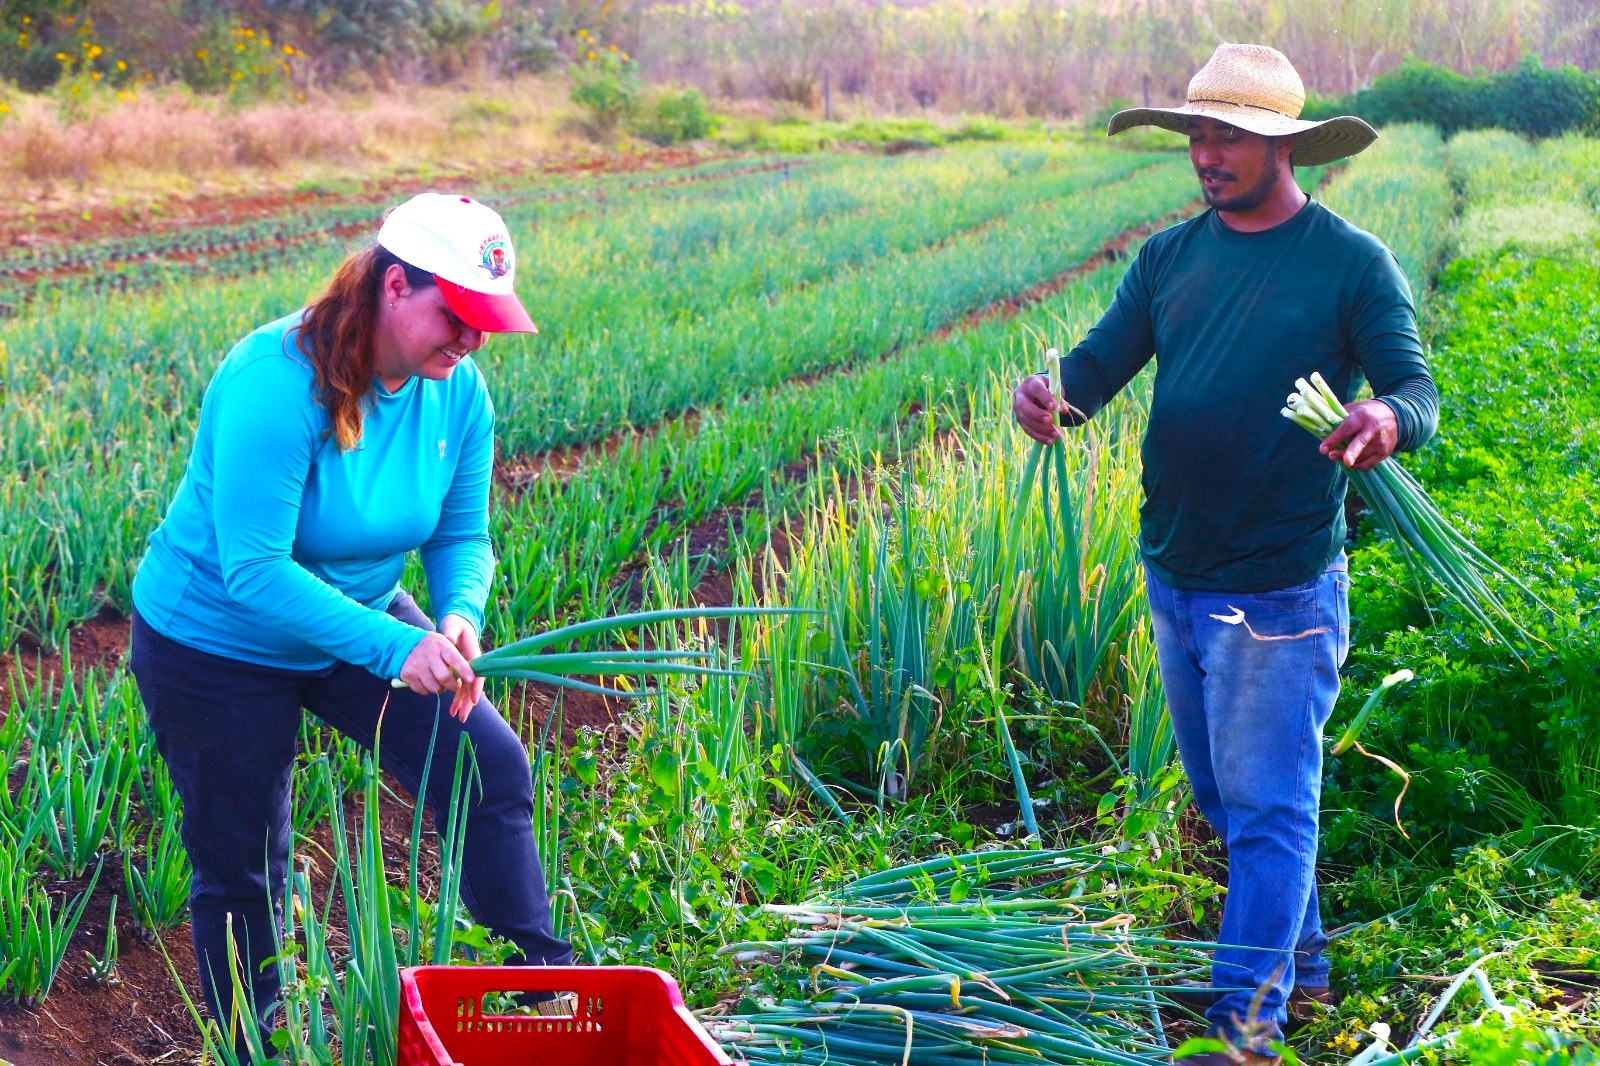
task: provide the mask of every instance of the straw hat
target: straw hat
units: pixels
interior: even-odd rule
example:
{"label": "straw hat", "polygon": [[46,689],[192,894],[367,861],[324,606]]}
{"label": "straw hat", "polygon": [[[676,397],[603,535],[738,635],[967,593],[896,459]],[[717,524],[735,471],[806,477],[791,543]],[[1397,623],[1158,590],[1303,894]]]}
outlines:
{"label": "straw hat", "polygon": [[1298,135],[1290,163],[1296,166],[1319,165],[1359,153],[1376,139],[1378,133],[1364,121],[1350,115],[1317,122],[1299,120],[1306,94],[1300,77],[1284,54],[1268,46],[1222,43],[1188,85],[1186,105],[1174,108],[1137,108],[1116,112],[1108,126],[1108,137],[1138,125],[1151,125],[1186,134],[1188,119],[1198,116],[1213,119],[1264,136]]}

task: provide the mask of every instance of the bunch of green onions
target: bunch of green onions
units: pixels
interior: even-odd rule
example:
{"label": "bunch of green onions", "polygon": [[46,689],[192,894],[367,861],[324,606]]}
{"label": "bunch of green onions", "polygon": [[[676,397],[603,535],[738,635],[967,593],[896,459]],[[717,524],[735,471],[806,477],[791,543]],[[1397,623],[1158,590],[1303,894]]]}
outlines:
{"label": "bunch of green onions", "polygon": [[[468,664],[476,676],[534,682],[621,698],[639,698],[651,694],[645,689],[619,689],[579,680],[583,677],[631,678],[682,675],[709,677],[749,676],[747,672],[713,665],[715,651],[674,648],[572,650],[550,650],[569,642],[597,635],[668,623],[754,617],[769,617],[808,612],[795,608],[730,607],[720,608],[692,607],[649,611],[587,620],[524,638],[473,658]],[[390,683],[395,687],[405,687],[405,682],[395,679]]]}
{"label": "bunch of green onions", "polygon": [[1136,1066],[1172,1061],[1159,1014],[1161,985],[1207,972],[1201,945],[1140,934],[1121,905],[1134,878],[1150,878],[1150,869],[1090,846],[1054,851],[995,851],[937,858],[865,877],[798,906],[766,906],[792,926],[784,940],[729,945],[722,952],[750,964],[797,954],[811,966],[810,997],[748,1003],[734,1016],[704,1019],[708,1029],[730,1054],[741,1061],[851,1064],[916,1063],[955,1066],[983,1063],[1109,1063]]}
{"label": "bunch of green onions", "polygon": [[[1507,639],[1497,621],[1510,627],[1527,648],[1537,642],[1488,583],[1491,576],[1504,579],[1549,610],[1521,581],[1475,546],[1444,517],[1420,483],[1389,457],[1369,471],[1347,470],[1357,488],[1392,537],[1405,564],[1422,591],[1428,578],[1495,638],[1520,655],[1517,645]],[[1349,415],[1320,374],[1312,373],[1310,380],[1300,377],[1281,414],[1323,440]]]}

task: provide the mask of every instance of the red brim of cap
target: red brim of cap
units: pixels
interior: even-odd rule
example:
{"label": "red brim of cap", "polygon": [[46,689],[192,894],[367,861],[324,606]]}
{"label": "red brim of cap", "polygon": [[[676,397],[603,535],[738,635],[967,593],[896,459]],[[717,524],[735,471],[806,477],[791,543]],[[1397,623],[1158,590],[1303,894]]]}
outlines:
{"label": "red brim of cap", "polygon": [[521,332],[538,333],[537,328],[515,294],[496,295],[478,292],[436,276],[436,281],[449,309],[466,324],[478,330],[489,333]]}

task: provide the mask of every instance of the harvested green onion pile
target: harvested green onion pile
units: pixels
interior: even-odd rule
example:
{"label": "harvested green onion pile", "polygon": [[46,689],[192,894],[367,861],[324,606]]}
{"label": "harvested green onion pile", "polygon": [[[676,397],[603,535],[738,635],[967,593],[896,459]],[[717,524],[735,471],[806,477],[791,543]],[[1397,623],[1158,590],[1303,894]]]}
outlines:
{"label": "harvested green onion pile", "polygon": [[[1359,491],[1393,538],[1403,560],[1422,591],[1429,578],[1497,640],[1516,651],[1518,647],[1505,637],[1496,620],[1510,627],[1528,648],[1537,642],[1495,592],[1488,579],[1495,576],[1510,582],[1534,601],[1549,610],[1519,579],[1486,555],[1446,520],[1421,485],[1392,458],[1386,458],[1369,472],[1345,468]],[[1309,379],[1300,378],[1281,415],[1324,440],[1349,414],[1318,372]]]}
{"label": "harvested green onion pile", "polygon": [[1171,1062],[1160,1015],[1161,987],[1183,978],[1204,980],[1210,966],[1202,945],[1140,934],[1120,905],[1128,885],[1163,876],[1093,846],[1053,851],[996,851],[938,858],[865,877],[800,906],[766,906],[793,926],[784,940],[730,945],[722,951],[750,964],[797,955],[812,966],[811,997],[761,1002],[731,1016],[702,1019],[731,1057],[748,1062],[867,1064],[914,1062],[931,1066],[969,1066],[980,1063],[1111,1063],[1132,1066]]}
{"label": "harvested green onion pile", "polygon": [[[743,672],[707,664],[716,657],[713,651],[670,648],[555,651],[549,649],[599,634],[675,622],[777,616],[806,613],[803,609],[743,607],[711,608],[697,607],[650,611],[588,620],[534,635],[500,647],[471,659],[469,663],[476,676],[530,681],[623,698],[638,698],[649,694],[648,690],[624,690],[581,681],[581,677],[643,677],[669,675],[716,676],[748,676]],[[391,682],[394,687],[405,687],[405,683],[397,679]]]}

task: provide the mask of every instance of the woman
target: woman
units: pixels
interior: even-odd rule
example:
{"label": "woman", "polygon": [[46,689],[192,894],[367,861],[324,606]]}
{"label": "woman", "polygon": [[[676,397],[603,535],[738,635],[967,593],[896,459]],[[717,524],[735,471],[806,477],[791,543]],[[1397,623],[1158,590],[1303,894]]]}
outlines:
{"label": "woman", "polygon": [[[132,667],[159,746],[184,805],[183,841],[193,865],[192,930],[205,999],[213,1017],[226,1027],[235,1007],[226,965],[229,921],[264,1038],[279,991],[275,967],[260,965],[276,953],[290,832],[291,773],[303,708],[370,749],[382,714],[381,764],[417,796],[424,793],[440,826],[449,807],[457,747],[468,736],[482,776],[467,818],[461,897],[477,921],[516,944],[526,964],[565,964],[571,948],[552,935],[547,894],[534,838],[528,755],[519,738],[483,697],[483,681],[472,674],[494,562],[486,528],[493,455],[493,410],[482,377],[469,357],[492,332],[537,332],[513,291],[514,259],[504,223],[492,209],[467,198],[424,193],[390,211],[372,247],[349,256],[311,306],[257,330],[232,349],[207,387],[187,474],[135,577]],[[437,629],[398,585],[407,551],[419,548],[439,622]],[[420,778],[434,732],[439,738],[427,783]]]}

